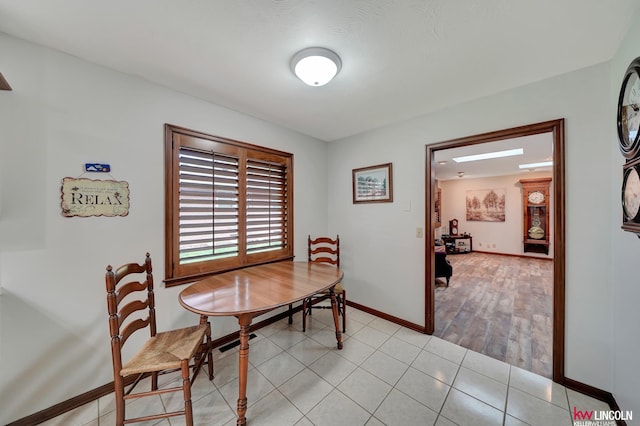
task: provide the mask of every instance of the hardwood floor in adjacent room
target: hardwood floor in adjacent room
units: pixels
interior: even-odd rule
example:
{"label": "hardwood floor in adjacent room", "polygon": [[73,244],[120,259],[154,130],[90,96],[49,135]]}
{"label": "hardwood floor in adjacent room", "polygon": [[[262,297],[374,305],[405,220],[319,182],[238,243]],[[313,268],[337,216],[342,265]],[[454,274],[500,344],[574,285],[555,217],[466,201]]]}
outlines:
{"label": "hardwood floor in adjacent room", "polygon": [[473,252],[466,254],[446,255],[454,268],[449,287],[445,287],[441,279],[437,280],[435,291],[435,330],[433,335],[448,341],[549,378],[552,374],[553,286],[553,262],[549,260]]}

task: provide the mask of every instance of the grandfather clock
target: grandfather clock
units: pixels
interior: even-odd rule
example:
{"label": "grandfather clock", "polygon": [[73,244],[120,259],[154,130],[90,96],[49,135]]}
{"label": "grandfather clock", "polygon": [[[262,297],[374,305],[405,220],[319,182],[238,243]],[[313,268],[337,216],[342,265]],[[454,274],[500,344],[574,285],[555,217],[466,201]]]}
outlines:
{"label": "grandfather clock", "polygon": [[520,180],[523,190],[523,236],[524,252],[531,252],[548,254],[550,242],[549,227],[549,208],[550,204],[549,189],[552,178],[524,179]]}

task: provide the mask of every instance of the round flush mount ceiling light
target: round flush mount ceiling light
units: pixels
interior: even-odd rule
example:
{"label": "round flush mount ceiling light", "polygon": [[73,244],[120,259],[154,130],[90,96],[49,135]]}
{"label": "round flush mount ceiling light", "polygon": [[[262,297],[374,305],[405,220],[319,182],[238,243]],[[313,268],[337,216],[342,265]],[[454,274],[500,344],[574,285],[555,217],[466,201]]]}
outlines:
{"label": "round flush mount ceiling light", "polygon": [[298,78],[308,85],[313,86],[322,86],[330,82],[341,69],[341,59],[336,53],[328,49],[320,47],[311,47],[302,50],[295,54],[291,61],[291,69]]}

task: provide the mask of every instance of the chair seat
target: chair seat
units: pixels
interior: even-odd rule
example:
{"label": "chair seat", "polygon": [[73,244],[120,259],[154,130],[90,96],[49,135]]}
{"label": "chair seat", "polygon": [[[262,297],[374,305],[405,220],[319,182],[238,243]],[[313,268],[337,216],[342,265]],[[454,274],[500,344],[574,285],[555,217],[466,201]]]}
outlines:
{"label": "chair seat", "polygon": [[189,359],[194,355],[202,343],[207,329],[206,323],[200,325],[159,333],[154,337],[150,338],[136,355],[124,365],[121,371],[121,375],[125,376],[147,372],[180,368],[180,364],[182,360]]}

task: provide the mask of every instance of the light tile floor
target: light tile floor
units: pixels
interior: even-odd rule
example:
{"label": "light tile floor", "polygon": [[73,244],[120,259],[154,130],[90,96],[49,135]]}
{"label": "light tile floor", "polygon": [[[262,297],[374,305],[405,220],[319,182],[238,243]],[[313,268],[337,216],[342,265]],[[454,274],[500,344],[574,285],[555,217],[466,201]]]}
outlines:
{"label": "light tile floor", "polygon": [[[578,410],[609,410],[607,404],[568,389],[548,379],[437,338],[415,332],[355,309],[349,309],[343,350],[337,350],[330,310],[315,310],[309,321],[306,334],[301,332],[301,320],[298,314],[290,327],[284,320],[259,330],[250,342],[250,369],[248,377],[248,425],[281,426],[435,425],[439,426],[460,425],[572,425],[574,407]],[[192,390],[195,425],[236,425],[235,411],[237,396],[237,348],[223,353],[215,351],[215,379],[210,383],[206,374],[200,374]],[[109,395],[49,421],[45,425],[81,426],[114,425],[115,419],[113,396]],[[167,394],[149,401],[137,401],[127,406],[129,414],[178,409],[182,403],[176,394]],[[145,425],[175,426],[185,424],[182,416]],[[164,386],[178,378],[175,374],[162,377]]]}

